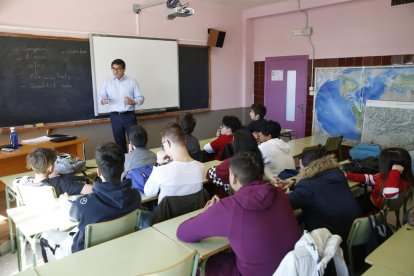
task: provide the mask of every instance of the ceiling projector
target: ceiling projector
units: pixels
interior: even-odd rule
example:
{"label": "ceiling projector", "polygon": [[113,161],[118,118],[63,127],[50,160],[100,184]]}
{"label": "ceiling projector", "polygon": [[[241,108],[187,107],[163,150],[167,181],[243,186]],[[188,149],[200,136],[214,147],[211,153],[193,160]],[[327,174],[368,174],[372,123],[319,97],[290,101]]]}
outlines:
{"label": "ceiling projector", "polygon": [[187,17],[193,15],[194,15],[194,9],[188,7],[182,6],[180,7],[176,7],[167,11],[167,18],[168,20],[172,20],[177,17]]}

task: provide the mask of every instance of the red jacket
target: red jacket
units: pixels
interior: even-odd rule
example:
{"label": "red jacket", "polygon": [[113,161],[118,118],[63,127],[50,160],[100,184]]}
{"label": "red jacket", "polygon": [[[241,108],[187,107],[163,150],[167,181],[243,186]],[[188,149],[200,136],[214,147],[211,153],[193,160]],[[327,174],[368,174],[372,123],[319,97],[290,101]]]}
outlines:
{"label": "red jacket", "polygon": [[214,159],[216,160],[220,160],[222,153],[223,150],[226,144],[232,143],[233,139],[233,134],[229,134],[231,135],[222,135],[210,143],[210,145],[214,151],[215,152]]}
{"label": "red jacket", "polygon": [[397,170],[391,170],[386,181],[381,195],[381,190],[382,175],[380,174],[370,175],[366,174],[348,173],[346,175],[348,179],[352,180],[357,181],[364,184],[374,186],[371,196],[371,201],[377,208],[381,208],[384,198],[388,198],[392,199],[394,198],[398,198],[399,193],[405,190],[409,187],[409,183],[405,180],[401,178],[401,173]]}

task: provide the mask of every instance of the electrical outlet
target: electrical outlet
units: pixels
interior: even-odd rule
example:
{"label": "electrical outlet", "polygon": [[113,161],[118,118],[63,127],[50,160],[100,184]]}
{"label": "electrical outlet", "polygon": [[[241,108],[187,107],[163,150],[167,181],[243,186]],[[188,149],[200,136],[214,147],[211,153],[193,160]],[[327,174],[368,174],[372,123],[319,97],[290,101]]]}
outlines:
{"label": "electrical outlet", "polygon": [[310,27],[306,27],[308,28],[301,28],[293,30],[293,35],[298,36],[311,36],[312,32],[312,28]]}

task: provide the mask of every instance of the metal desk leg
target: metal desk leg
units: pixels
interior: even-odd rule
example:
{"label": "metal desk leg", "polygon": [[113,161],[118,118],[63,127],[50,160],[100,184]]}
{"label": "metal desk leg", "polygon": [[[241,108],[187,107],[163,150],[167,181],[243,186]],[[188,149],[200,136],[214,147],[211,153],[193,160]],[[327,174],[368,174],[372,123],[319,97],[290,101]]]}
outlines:
{"label": "metal desk leg", "polygon": [[18,270],[21,271],[22,271],[22,259],[26,258],[25,257],[24,254],[24,246],[22,249],[22,245],[25,245],[24,237],[23,239],[22,236],[19,230],[16,227],[16,234],[17,250],[17,254]]}
{"label": "metal desk leg", "polygon": [[[13,227],[11,218],[8,215],[9,236],[10,238],[11,252],[14,253],[15,253],[15,245],[13,231]],[[9,209],[10,209],[10,195],[12,195],[13,191],[6,186],[5,190],[6,204],[6,208]]]}

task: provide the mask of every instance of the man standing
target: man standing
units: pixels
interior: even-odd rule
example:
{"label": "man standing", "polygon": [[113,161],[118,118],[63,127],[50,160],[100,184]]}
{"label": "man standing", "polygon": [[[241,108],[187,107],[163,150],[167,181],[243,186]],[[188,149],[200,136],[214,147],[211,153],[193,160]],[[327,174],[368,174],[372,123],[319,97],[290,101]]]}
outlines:
{"label": "man standing", "polygon": [[112,129],[116,144],[120,146],[125,154],[127,151],[126,136],[125,134],[129,129],[132,126],[137,124],[136,116],[134,111],[136,106],[142,105],[144,102],[144,98],[142,95],[139,87],[137,81],[125,75],[125,62],[120,59],[115,59],[111,64],[113,75],[110,79],[106,80],[101,89],[99,96],[99,100],[102,105],[109,104]]}

